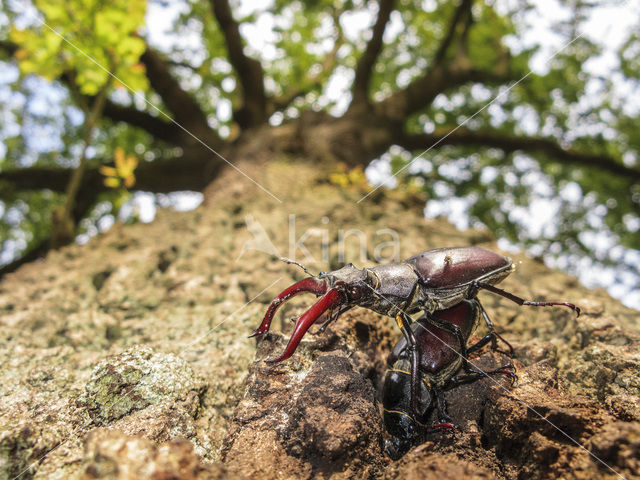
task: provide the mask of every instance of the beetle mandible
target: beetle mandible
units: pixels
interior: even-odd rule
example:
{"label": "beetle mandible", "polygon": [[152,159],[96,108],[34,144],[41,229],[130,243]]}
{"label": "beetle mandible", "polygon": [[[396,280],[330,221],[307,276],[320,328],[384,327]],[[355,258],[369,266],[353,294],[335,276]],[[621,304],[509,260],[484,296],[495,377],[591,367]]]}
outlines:
{"label": "beetle mandible", "polygon": [[[464,336],[458,326],[433,316],[433,312],[450,308],[468,299],[475,299],[479,290],[483,289],[500,295],[520,305],[539,306],[565,306],[574,310],[578,316],[581,310],[570,302],[538,302],[528,301],[494,286],[510,274],[515,268],[512,259],[479,247],[467,246],[427,250],[397,264],[387,264],[358,270],[352,263],[332,272],[322,272],[318,275],[303,279],[284,290],[272,301],[261,324],[251,336],[261,335],[268,332],[274,315],[282,303],[303,292],[309,292],[322,297],[295,321],[294,330],[284,351],[278,358],[268,361],[273,363],[283,361],[291,356],[307,331],[325,312],[329,311],[328,320],[322,325],[321,330],[341,314],[355,306],[361,306],[395,319],[407,342],[411,358],[411,403],[414,414],[418,411],[419,355],[415,337],[411,328],[411,314],[423,311],[429,323],[453,334],[457,338],[462,358],[466,362],[466,344]],[[491,323],[485,313],[486,322]]]}

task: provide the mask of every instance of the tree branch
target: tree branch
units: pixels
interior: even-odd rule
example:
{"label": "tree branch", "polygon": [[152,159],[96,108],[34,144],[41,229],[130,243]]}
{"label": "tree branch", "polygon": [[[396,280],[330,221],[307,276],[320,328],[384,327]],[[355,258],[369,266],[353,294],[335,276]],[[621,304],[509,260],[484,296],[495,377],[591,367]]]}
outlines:
{"label": "tree branch", "polygon": [[544,153],[556,159],[581,166],[590,166],[640,181],[640,170],[628,167],[606,155],[596,154],[561,147],[555,139],[538,137],[512,136],[498,132],[485,130],[475,131],[462,128],[455,129],[438,129],[432,134],[403,135],[396,141],[399,145],[409,150],[427,149],[436,145],[440,146],[447,145],[473,145],[481,147],[494,147],[510,153],[518,150]]}
{"label": "tree branch", "polygon": [[[169,120],[164,120],[159,116],[154,116],[147,112],[139,110],[134,107],[123,106],[106,100],[103,115],[117,122],[123,122],[142,129],[146,131],[156,138],[174,144],[195,143],[194,139],[190,137],[190,133],[215,149],[220,149],[224,144],[223,140],[209,127],[206,116],[195,100],[185,91],[181,87],[170,71],[170,63],[164,60],[161,55],[149,46],[140,59],[146,67],[146,74],[151,86],[160,96],[173,118]],[[73,91],[75,87],[75,72],[65,72],[60,79]],[[95,99],[87,96],[76,96],[76,102],[90,103]]]}
{"label": "tree branch", "polygon": [[[170,72],[170,64],[161,57],[159,53],[148,46],[140,60],[145,64],[147,76],[151,86],[160,96],[172,115],[174,121],[168,122],[132,107],[126,107],[107,101],[103,112],[105,116],[115,121],[121,121],[143,129],[155,137],[175,144],[190,145],[198,143],[189,133],[196,137],[213,149],[218,150],[224,147],[225,143],[208,125],[206,115],[194,99],[182,89],[177,81]],[[0,41],[0,50],[12,55],[19,48],[10,41]],[[74,72],[65,72],[60,79],[64,83],[70,88],[74,89]],[[91,101],[90,97],[81,97],[78,101]]]}
{"label": "tree branch", "polygon": [[[166,121],[138,109],[117,104],[107,100],[104,107],[103,115],[114,121],[121,121],[143,129],[155,137],[171,143],[179,143],[182,132],[176,125],[171,122]],[[4,52],[11,57],[19,47],[12,42],[8,41],[0,41],[0,52]],[[64,83],[72,90],[75,88],[74,72],[64,72],[60,79]],[[84,102],[85,106],[89,104],[95,99],[83,95],[80,99],[77,95],[76,102]],[[82,109],[84,109],[84,105],[77,105]]]}
{"label": "tree branch", "polygon": [[331,71],[332,72],[337,62],[337,53],[343,42],[344,34],[337,17],[335,23],[337,34],[333,48],[325,57],[321,65],[320,71],[315,74],[309,73],[303,82],[299,85],[291,85],[281,96],[271,99],[269,111],[270,114],[275,111],[283,110],[291,104],[295,99],[305,95],[313,89],[322,87],[323,81]]}
{"label": "tree branch", "polygon": [[152,87],[160,96],[167,107],[173,115],[174,120],[193,135],[208,144],[215,149],[221,148],[223,142],[208,125],[206,115],[194,99],[180,87],[178,82],[171,73],[169,66],[158,52],[149,47],[140,58],[146,68],[147,76]]}
{"label": "tree branch", "polygon": [[[163,120],[148,113],[132,107],[122,105],[106,100],[104,106],[102,115],[116,122],[123,122],[142,129],[146,131],[156,138],[161,139],[170,143],[178,144],[182,139],[181,137],[184,133],[175,123]],[[60,79],[69,89],[75,101],[82,110],[86,110],[91,103],[95,101],[95,97],[83,95],[78,92],[75,80],[75,72],[64,72]]]}
{"label": "tree branch", "polygon": [[[423,76],[417,78],[404,89],[397,92],[376,105],[376,112],[395,122],[403,122],[406,118],[429,105],[438,94],[469,82],[478,82],[490,85],[502,84],[517,79],[511,70],[510,58],[506,50],[491,70],[481,70],[473,66],[466,53],[466,43],[469,30],[473,22],[471,11],[473,0],[461,0],[447,28],[447,32],[437,50],[434,60]],[[448,59],[447,54],[456,40],[458,36],[458,49],[453,57]]]}
{"label": "tree branch", "polygon": [[[133,189],[158,193],[166,193],[183,190],[200,191],[211,182],[221,167],[221,162],[217,162],[211,155],[204,154],[200,156],[187,156],[165,160],[156,160],[152,162],[141,162],[135,171],[136,183]],[[4,184],[1,192],[9,194],[13,190],[38,190],[47,189],[64,194],[72,169],[32,167],[0,172],[0,181]],[[103,184],[104,176],[100,174],[97,168],[87,169],[81,188],[77,196],[85,198],[95,198],[99,193],[111,190]]]}
{"label": "tree branch", "polygon": [[472,0],[461,0],[460,4],[457,8],[447,30],[447,33],[440,45],[434,58],[435,64],[441,64],[444,60],[447,52],[452,43],[459,25],[465,18],[467,19],[466,26],[468,27],[470,23]]}
{"label": "tree branch", "polygon": [[497,65],[492,71],[475,69],[464,60],[446,65],[434,65],[421,77],[417,78],[404,89],[397,92],[376,105],[376,112],[394,122],[404,122],[406,118],[429,105],[435,98],[439,94],[450,89],[455,88],[470,82],[484,83],[486,85],[499,85],[515,79],[514,75],[508,71],[508,64]]}
{"label": "tree branch", "polygon": [[[167,193],[184,190],[201,191],[214,179],[221,167],[220,162],[215,162],[205,155],[200,158],[192,156],[167,160],[159,160],[148,163],[142,163],[136,170],[136,184],[133,189],[158,193]],[[10,198],[13,191],[20,190],[36,190],[47,189],[64,194],[73,169],[25,168],[0,173],[0,198]],[[100,194],[111,190],[103,184],[104,177],[95,168],[86,171],[76,198],[76,203],[73,215],[76,223],[86,216],[90,209],[96,202]],[[0,277],[15,270],[22,265],[44,256],[51,249],[50,238],[45,238],[35,245],[23,256],[6,265],[0,267]]]}
{"label": "tree branch", "polygon": [[375,63],[382,49],[383,36],[392,11],[393,11],[395,0],[380,0],[378,14],[376,22],[372,30],[372,35],[361,58],[360,58],[356,67],[355,77],[352,90],[353,99],[350,108],[361,108],[368,103],[369,86]]}
{"label": "tree branch", "polygon": [[110,119],[117,122],[121,121],[133,126],[140,128],[146,131],[156,138],[175,144],[180,143],[181,137],[183,133],[175,124],[165,121],[146,112],[138,110],[134,107],[130,107],[107,101],[103,114]]}
{"label": "tree branch", "polygon": [[0,40],[0,51],[4,52],[8,57],[13,57],[13,56],[18,49],[18,46],[14,43],[10,41],[6,40]]}
{"label": "tree branch", "polygon": [[224,35],[230,62],[236,71],[243,93],[243,106],[234,113],[235,119],[241,128],[247,128],[263,124],[267,119],[267,103],[264,85],[264,78],[261,63],[245,55],[243,41],[239,31],[239,26],[233,17],[229,4],[227,0],[210,0],[214,15]]}

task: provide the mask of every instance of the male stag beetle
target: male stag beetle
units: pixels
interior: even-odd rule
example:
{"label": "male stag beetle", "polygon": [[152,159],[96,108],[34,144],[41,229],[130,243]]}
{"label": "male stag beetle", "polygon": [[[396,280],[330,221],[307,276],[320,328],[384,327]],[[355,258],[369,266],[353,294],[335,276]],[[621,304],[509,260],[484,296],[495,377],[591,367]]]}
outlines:
{"label": "male stag beetle", "polygon": [[[421,380],[418,393],[418,411],[411,413],[410,397],[411,361],[406,339],[401,338],[393,349],[387,360],[390,369],[386,372],[382,396],[385,429],[392,437],[385,442],[385,448],[390,456],[395,459],[404,454],[422,433],[443,428],[453,428],[443,393],[460,385],[471,383],[486,376],[501,374],[510,377],[512,384],[517,379],[514,366],[510,363],[494,370],[484,372],[473,367],[463,360],[456,338],[449,332],[432,324],[425,314],[411,325],[419,352],[419,364],[418,373]],[[467,341],[476,328],[483,311],[477,299],[465,300],[451,308],[434,312],[432,316],[441,321],[457,325]],[[503,340],[512,354],[512,347],[490,327],[489,333],[480,340],[466,349],[468,354],[478,351],[491,342],[493,350],[497,350],[497,339]],[[437,414],[437,423],[427,428],[423,428],[435,407]],[[414,416],[421,422],[416,423]]]}
{"label": "male stag beetle", "polygon": [[513,261],[509,258],[479,247],[456,247],[429,250],[416,255],[398,264],[381,265],[360,270],[351,263],[336,271],[320,273],[317,277],[311,276],[292,285],[280,293],[271,303],[260,326],[251,336],[261,335],[269,330],[273,317],[280,305],[294,296],[304,292],[310,292],[322,297],[301,316],[296,320],[293,332],[284,353],[270,362],[280,362],[290,357],[312,324],[329,310],[329,316],[322,328],[353,306],[361,306],[382,314],[395,318],[408,344],[408,349],[411,354],[411,411],[418,412],[419,354],[409,315],[420,311],[424,312],[429,323],[453,334],[457,339],[464,363],[467,355],[464,335],[458,326],[434,316],[433,312],[450,308],[468,299],[474,299],[481,288],[502,296],[520,305],[541,306],[563,305],[573,309],[579,316],[579,308],[568,302],[530,302],[493,286],[514,271]]}

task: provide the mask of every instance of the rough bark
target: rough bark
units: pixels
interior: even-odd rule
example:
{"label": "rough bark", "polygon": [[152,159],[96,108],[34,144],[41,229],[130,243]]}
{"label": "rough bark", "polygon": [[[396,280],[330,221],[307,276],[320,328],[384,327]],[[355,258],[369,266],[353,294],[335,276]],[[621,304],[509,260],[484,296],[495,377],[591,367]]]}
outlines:
{"label": "rough bark", "polygon": [[[303,275],[301,271],[257,250],[265,236],[280,255],[292,256],[288,249],[291,233],[297,242],[310,228],[316,231],[303,243],[318,262],[306,259],[300,248],[294,256],[314,271],[339,267],[338,230],[360,229],[367,240],[366,252],[390,238],[380,230],[392,228],[399,234],[399,258],[440,246],[474,244],[497,249],[490,231],[460,231],[443,221],[423,220],[423,197],[380,189],[359,205],[355,203],[368,189],[360,184],[339,188],[328,182],[329,170],[301,157],[276,159],[263,150],[259,157],[247,142],[245,153],[232,159],[283,201],[279,203],[229,168],[206,190],[206,204],[191,213],[161,211],[154,223],[116,227],[83,246],[68,246],[5,277],[0,286],[0,476],[12,478],[31,466],[21,478],[398,478],[616,478],[614,474],[517,401],[522,400],[573,437],[627,479],[639,478],[638,313],[622,306],[601,290],[589,291],[572,278],[516,255],[517,270],[501,286],[528,299],[569,299],[583,307],[579,320],[567,309],[518,307],[499,297],[482,293],[481,300],[501,333],[515,347],[519,384],[510,391],[485,380],[456,390],[449,395],[450,412],[459,429],[455,434],[433,435],[398,461],[392,461],[381,452],[382,434],[379,398],[386,356],[399,335],[393,321],[359,308],[346,314],[322,336],[309,336],[290,360],[275,366],[262,362],[280,352],[291,328],[290,321],[315,299],[301,295],[285,305],[271,328],[274,333],[259,341],[245,337],[258,325],[272,296]],[[345,241],[345,260],[364,266],[357,239]],[[327,261],[322,261],[323,228],[330,239]],[[487,354],[475,360],[488,364],[504,359],[498,354]],[[290,233],[290,215],[295,213],[295,232]]]}

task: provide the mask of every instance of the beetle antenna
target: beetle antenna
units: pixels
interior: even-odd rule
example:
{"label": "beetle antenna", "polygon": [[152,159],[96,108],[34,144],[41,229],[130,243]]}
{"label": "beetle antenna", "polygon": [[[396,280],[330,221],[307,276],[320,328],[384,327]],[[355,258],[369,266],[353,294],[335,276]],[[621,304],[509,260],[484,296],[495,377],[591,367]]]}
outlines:
{"label": "beetle antenna", "polygon": [[284,262],[284,263],[291,264],[295,265],[301,268],[306,274],[313,277],[317,276],[315,275],[314,275],[303,265],[291,259],[284,257],[280,257],[280,260]]}

